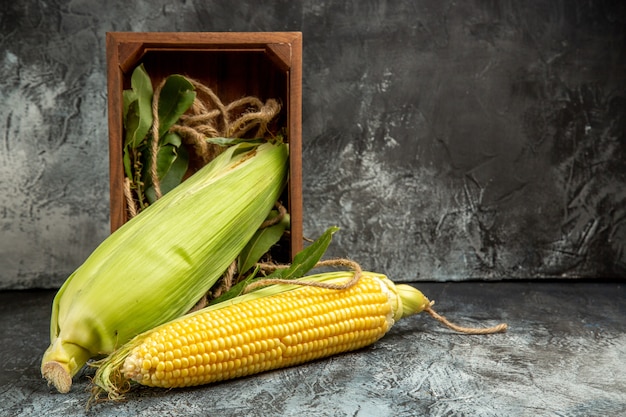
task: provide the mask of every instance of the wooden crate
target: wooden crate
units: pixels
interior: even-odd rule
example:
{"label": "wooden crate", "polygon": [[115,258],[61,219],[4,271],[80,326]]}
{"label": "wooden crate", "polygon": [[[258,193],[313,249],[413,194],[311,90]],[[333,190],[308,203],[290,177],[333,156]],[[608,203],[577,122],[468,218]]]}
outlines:
{"label": "wooden crate", "polygon": [[303,245],[302,219],[301,158],[302,35],[298,32],[249,32],[201,33],[179,32],[175,33],[159,32],[146,33],[134,32],[108,32],[106,38],[108,90],[108,110],[110,165],[110,196],[111,230],[115,231],[128,220],[127,207],[123,191],[124,173],[122,157],[123,147],[123,90],[130,87],[130,80],[133,70],[142,63],[155,84],[161,79],[171,74],[179,74],[191,77],[210,87],[224,103],[246,96],[255,96],[264,101],[270,98],[278,99],[283,105],[278,123],[287,129],[290,148],[290,176],[288,186],[282,199],[287,202],[291,218],[291,227],[288,260],[301,250]]}

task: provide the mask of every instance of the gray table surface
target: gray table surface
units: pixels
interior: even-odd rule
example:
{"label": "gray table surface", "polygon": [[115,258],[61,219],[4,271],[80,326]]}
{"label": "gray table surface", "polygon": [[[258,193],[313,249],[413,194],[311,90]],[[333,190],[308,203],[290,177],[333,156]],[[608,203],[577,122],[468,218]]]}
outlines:
{"label": "gray table surface", "polygon": [[89,385],[89,371],[77,375],[70,394],[58,394],[41,379],[39,368],[41,355],[47,346],[50,309],[54,291],[30,291],[0,292],[0,415],[6,416],[233,416],[626,416],[626,375],[624,364],[626,357],[626,281],[598,282],[559,281],[519,282],[420,283],[415,285],[436,302],[437,311],[459,324],[478,326],[507,322],[510,327],[508,333],[485,336],[457,335],[424,314],[399,321],[380,342],[361,350],[299,366],[217,384],[178,390],[141,389],[132,393],[126,401],[119,403],[103,403],[85,411]]}

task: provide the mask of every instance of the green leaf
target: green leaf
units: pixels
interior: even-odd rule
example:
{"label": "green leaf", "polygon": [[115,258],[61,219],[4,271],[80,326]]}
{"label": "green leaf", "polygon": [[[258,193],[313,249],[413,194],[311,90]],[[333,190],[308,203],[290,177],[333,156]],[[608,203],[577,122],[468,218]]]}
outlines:
{"label": "green leaf", "polygon": [[217,304],[221,302],[229,300],[242,294],[244,289],[253,281],[259,270],[259,267],[256,267],[254,271],[247,277],[243,280],[239,282],[224,293],[219,297],[209,302],[209,305]]}
{"label": "green leaf", "polygon": [[171,132],[164,135],[161,139],[161,144],[164,145],[172,145],[177,148],[181,146],[182,144],[182,138],[176,133]]}
{"label": "green leaf", "polygon": [[134,179],[133,178],[131,163],[131,158],[129,152],[128,147],[124,147],[123,154],[123,164],[126,177],[130,180]]}
{"label": "green leaf", "polygon": [[252,274],[234,286],[228,291],[218,298],[212,300],[209,304],[216,304],[241,295],[246,287],[255,281],[269,278],[288,279],[294,279],[301,278],[317,264],[327,249],[332,239],[332,235],[340,229],[334,226],[327,229],[324,234],[309,246],[296,255],[291,266],[287,268],[277,270],[266,277],[254,278],[258,272],[259,268],[258,265]]}
{"label": "green leaf", "polygon": [[[128,109],[129,113],[133,110],[134,114],[128,114],[127,122],[132,121],[132,125],[130,128],[127,144],[134,148],[138,147],[150,130],[152,123],[152,101],[153,91],[151,81],[142,64],[135,69],[131,77],[131,88],[137,98],[135,106],[130,105]],[[135,120],[129,120],[129,117],[136,118]],[[128,124],[125,129],[129,130]]]}
{"label": "green leaf", "polygon": [[332,240],[332,236],[339,228],[334,226],[327,229],[322,236],[310,245],[298,253],[295,257],[290,267],[283,269],[278,269],[271,274],[266,277],[268,278],[291,279],[299,278],[303,276],[315,267],[326,251]]}
{"label": "green leaf", "polygon": [[159,137],[162,137],[179,119],[189,108],[193,103],[196,96],[193,85],[184,77],[180,75],[170,75],[166,80],[164,85],[160,92],[158,109],[159,121]]}
{"label": "green leaf", "polygon": [[135,92],[131,89],[128,89],[123,91],[123,120],[127,120],[126,119],[128,112],[128,110],[131,104],[132,103],[137,101],[137,96]]}
{"label": "green leaf", "polygon": [[180,184],[188,168],[189,156],[186,148],[181,146],[182,147],[177,148],[177,156],[169,168],[166,174],[165,172],[161,180],[161,190],[163,195],[170,191]]}
{"label": "green leaf", "polygon": [[[170,144],[159,147],[157,158],[157,174],[159,178],[159,182],[161,193],[163,196],[180,184],[188,168],[189,154],[184,146],[177,147]],[[151,204],[157,200],[155,190],[150,175],[147,174],[144,182],[148,185],[145,194]],[[173,133],[167,135],[179,136]]]}
{"label": "green leaf", "polygon": [[124,147],[137,148],[134,144],[134,137],[136,132],[139,125],[138,100],[133,101],[129,102],[124,121],[125,136]]}
{"label": "green leaf", "polygon": [[[244,273],[254,266],[281,238],[285,231],[289,226],[290,222],[290,218],[287,213],[278,223],[258,230],[239,255],[238,262],[238,270],[242,273]],[[274,210],[270,214],[269,219],[274,218],[280,214]]]}

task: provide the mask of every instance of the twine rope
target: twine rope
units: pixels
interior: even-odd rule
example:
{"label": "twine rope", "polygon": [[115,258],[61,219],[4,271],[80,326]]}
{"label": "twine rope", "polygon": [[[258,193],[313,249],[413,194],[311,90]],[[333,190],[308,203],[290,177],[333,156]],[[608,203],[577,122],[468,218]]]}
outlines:
{"label": "twine rope", "polygon": [[[208,142],[206,138],[243,138],[252,133],[252,138],[264,137],[269,131],[269,126],[282,109],[280,103],[274,99],[269,99],[264,103],[259,98],[251,96],[242,97],[226,105],[222,101],[211,88],[192,78],[187,78],[197,91],[196,98],[186,113],[180,117],[177,123],[170,127],[169,131],[178,134],[182,139],[184,144],[190,147],[202,165],[206,165],[222,151],[223,147]],[[160,148],[159,138],[160,121],[158,113],[158,104],[160,95],[167,79],[163,79],[154,90],[151,109],[153,118],[153,123],[151,127],[149,143],[151,154],[149,173],[158,200],[162,195],[157,169],[158,152]],[[134,217],[138,212],[137,206],[132,194],[132,184],[124,182],[124,192],[130,218]]]}
{"label": "twine rope", "polygon": [[165,79],[163,79],[154,91],[152,102],[152,110],[153,122],[151,130],[152,137],[151,144],[151,156],[150,173],[157,200],[162,196],[160,185],[160,181],[158,177],[157,165],[159,145],[159,135],[160,121],[158,113],[158,104],[161,90],[165,84]]}
{"label": "twine rope", "polygon": [[[351,279],[343,283],[334,283],[307,281],[296,281],[288,279],[269,278],[265,279],[261,279],[246,286],[243,291],[244,294],[260,287],[277,284],[284,284],[306,286],[338,290],[344,290],[350,288],[358,283],[362,275],[362,270],[359,264],[349,259],[332,259],[330,260],[320,261],[314,266],[317,267],[331,266],[336,267],[348,267],[355,271]],[[259,265],[261,269],[269,271],[288,267],[285,265],[281,265],[261,263]]]}
{"label": "twine rope", "polygon": [[279,214],[276,216],[263,222],[260,227],[260,228],[264,228],[272,226],[279,223],[287,214],[287,210],[280,202],[276,202],[275,206],[278,210]]}
{"label": "twine rope", "polygon": [[449,328],[455,331],[462,333],[474,335],[481,335],[505,332],[509,326],[505,323],[501,323],[495,326],[484,328],[466,327],[457,325],[451,322],[443,316],[440,315],[431,308],[435,302],[431,301],[427,307],[423,310],[427,313],[432,317]]}
{"label": "twine rope", "polygon": [[237,271],[237,260],[234,260],[229,266],[226,272],[222,278],[222,282],[220,286],[216,290],[213,294],[213,297],[216,298],[220,296],[224,293],[232,288],[235,275]]}
{"label": "twine rope", "polygon": [[192,78],[188,78],[196,90],[197,94],[193,104],[186,114],[182,115],[177,123],[171,127],[170,131],[178,133],[187,144],[191,146],[202,161],[206,163],[217,155],[220,151],[220,147],[207,142],[205,138],[241,138],[256,128],[252,137],[263,137],[268,131],[268,126],[280,112],[281,108],[280,104],[275,99],[269,99],[264,103],[256,97],[248,96],[236,100],[226,105],[222,101],[211,88]]}
{"label": "twine rope", "polygon": [[124,179],[124,195],[127,203],[127,207],[128,213],[131,219],[137,215],[137,207],[131,191],[130,179],[126,177]]}

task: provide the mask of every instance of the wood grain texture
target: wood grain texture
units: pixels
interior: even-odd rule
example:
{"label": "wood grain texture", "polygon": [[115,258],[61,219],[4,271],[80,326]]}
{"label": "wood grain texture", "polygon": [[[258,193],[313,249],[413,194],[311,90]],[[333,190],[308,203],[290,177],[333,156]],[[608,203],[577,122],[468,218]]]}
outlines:
{"label": "wood grain texture", "polygon": [[409,0],[317,1],[174,1],[46,2],[27,0],[0,5],[1,31],[0,46],[0,231],[0,288],[57,287],[109,232],[105,32],[228,32],[299,31],[303,33],[302,92],[304,235],[313,239],[333,224],[341,227],[328,255],[348,257],[399,280],[446,280],[626,276],[626,137],[626,11],[621,2],[574,0],[515,2]]}

